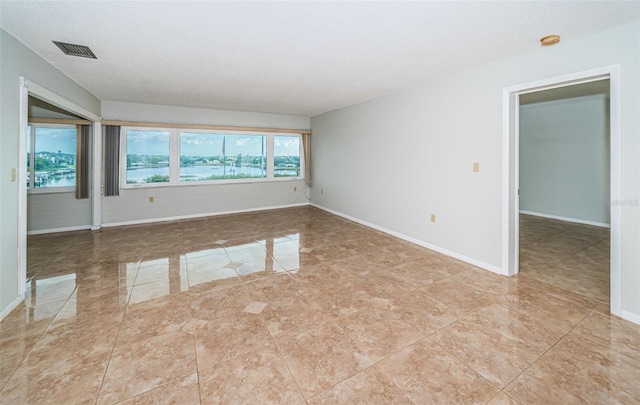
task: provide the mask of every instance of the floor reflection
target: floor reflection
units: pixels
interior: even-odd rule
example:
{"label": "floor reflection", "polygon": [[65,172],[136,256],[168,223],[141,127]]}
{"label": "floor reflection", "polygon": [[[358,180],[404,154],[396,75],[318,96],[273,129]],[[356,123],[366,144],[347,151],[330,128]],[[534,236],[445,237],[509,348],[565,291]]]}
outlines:
{"label": "floor reflection", "polygon": [[[28,237],[28,289],[25,300],[0,323],[0,404],[8,403],[207,403],[216,402],[291,403],[504,403],[640,402],[640,326],[612,317],[603,295],[609,282],[598,275],[608,246],[601,231],[577,227],[568,239],[539,233],[534,223],[522,235],[529,249],[520,264],[543,263],[548,272],[523,271],[517,277],[503,277],[313,208],[297,208],[104,229],[99,232],[75,232]],[[570,282],[578,274],[587,274],[577,282]],[[579,253],[591,248],[589,257]]]}

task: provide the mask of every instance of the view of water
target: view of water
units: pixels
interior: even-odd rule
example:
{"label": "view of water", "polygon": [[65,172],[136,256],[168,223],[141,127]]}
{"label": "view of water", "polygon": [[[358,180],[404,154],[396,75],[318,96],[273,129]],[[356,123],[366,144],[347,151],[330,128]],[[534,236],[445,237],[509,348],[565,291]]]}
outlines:
{"label": "view of water", "polygon": [[69,174],[61,175],[52,175],[45,177],[39,177],[36,181],[36,188],[53,187],[75,187],[76,183],[76,177],[74,172]]}
{"label": "view of water", "polygon": [[[258,177],[266,177],[266,170],[255,167],[237,167],[227,166],[226,169],[221,166],[189,166],[187,167],[181,167],[180,172],[181,180],[186,181],[202,180],[214,175],[222,176],[225,175],[236,175],[243,174]],[[143,183],[145,179],[154,175],[169,175],[169,167],[161,167],[158,168],[127,169],[127,182]],[[276,172],[278,176],[297,176],[299,171],[288,169],[277,169]]]}
{"label": "view of water", "polygon": [[[214,175],[233,175],[244,174],[257,177],[261,176],[266,177],[266,170],[254,167],[226,167],[226,172],[223,167],[205,166],[191,166],[187,167],[182,167],[180,173],[182,181],[187,181],[202,180]],[[127,170],[127,181],[132,181],[138,183],[144,183],[145,179],[154,175],[169,175],[169,167],[162,167],[160,168],[153,168],[131,169]],[[75,173],[65,175],[49,176],[36,188],[49,187],[75,187],[76,183]],[[297,176],[299,171],[288,169],[275,169],[278,176]]]}

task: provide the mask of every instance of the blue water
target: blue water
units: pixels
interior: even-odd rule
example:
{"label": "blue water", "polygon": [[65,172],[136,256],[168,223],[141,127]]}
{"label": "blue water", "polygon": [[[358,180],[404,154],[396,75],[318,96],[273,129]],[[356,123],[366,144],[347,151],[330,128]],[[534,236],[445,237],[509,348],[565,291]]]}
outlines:
{"label": "blue water", "polygon": [[[189,166],[187,167],[181,167],[180,172],[181,181],[193,181],[206,179],[210,176],[215,175],[221,176],[223,175],[230,176],[243,174],[258,178],[261,177],[266,177],[266,170],[258,167],[237,167],[227,166],[226,169],[222,166]],[[161,167],[158,168],[127,169],[127,182],[144,183],[145,179],[154,175],[169,175],[169,167]],[[294,177],[298,176],[298,170],[276,170],[277,176],[289,176]]]}

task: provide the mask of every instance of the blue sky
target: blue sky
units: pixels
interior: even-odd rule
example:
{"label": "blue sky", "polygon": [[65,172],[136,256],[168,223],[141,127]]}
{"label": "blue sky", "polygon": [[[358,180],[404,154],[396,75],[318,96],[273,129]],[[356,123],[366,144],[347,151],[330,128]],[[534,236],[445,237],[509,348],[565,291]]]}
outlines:
{"label": "blue sky", "polygon": [[[36,152],[59,152],[76,154],[76,128],[54,128],[36,127]],[[169,147],[169,132],[163,131],[151,131],[129,130],[127,141],[127,153],[136,154],[168,155]],[[222,149],[224,134],[185,133],[181,134],[181,154],[189,156],[211,156],[222,155]],[[226,135],[225,150],[227,156],[233,156],[240,153],[244,155],[259,156],[262,152],[262,136],[248,135]],[[274,140],[274,155],[279,156],[285,156],[298,155],[300,148],[298,137],[275,135]]]}
{"label": "blue sky", "polygon": [[[136,154],[169,155],[169,132],[138,130],[129,130],[127,140],[127,154]],[[222,155],[223,140],[226,134],[198,133],[182,132],[181,137],[181,154],[188,156],[215,156]],[[225,152],[226,156],[234,156],[240,153],[244,155],[259,156],[263,150],[263,137],[258,135],[226,135]],[[297,155],[299,151],[299,137],[275,136],[274,144],[274,151],[277,156]]]}
{"label": "blue sky", "polygon": [[63,153],[76,154],[76,128],[53,128],[35,127],[36,137],[35,152],[56,152],[60,151]]}

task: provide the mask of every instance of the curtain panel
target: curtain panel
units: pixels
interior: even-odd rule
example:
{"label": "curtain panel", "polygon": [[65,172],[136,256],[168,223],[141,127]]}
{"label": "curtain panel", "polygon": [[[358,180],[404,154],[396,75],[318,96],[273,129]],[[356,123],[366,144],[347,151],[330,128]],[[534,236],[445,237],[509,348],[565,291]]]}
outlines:
{"label": "curtain panel", "polygon": [[103,126],[104,142],[104,189],[103,191],[105,196],[119,196],[119,175],[120,141],[120,126],[106,125]]}
{"label": "curtain panel", "polygon": [[310,187],[312,183],[311,176],[311,134],[307,133],[302,134],[303,148],[305,167],[305,184]]}
{"label": "curtain panel", "polygon": [[77,125],[76,156],[76,199],[84,199],[89,198],[89,183],[90,169],[89,171],[90,144],[92,129],[92,125]]}

